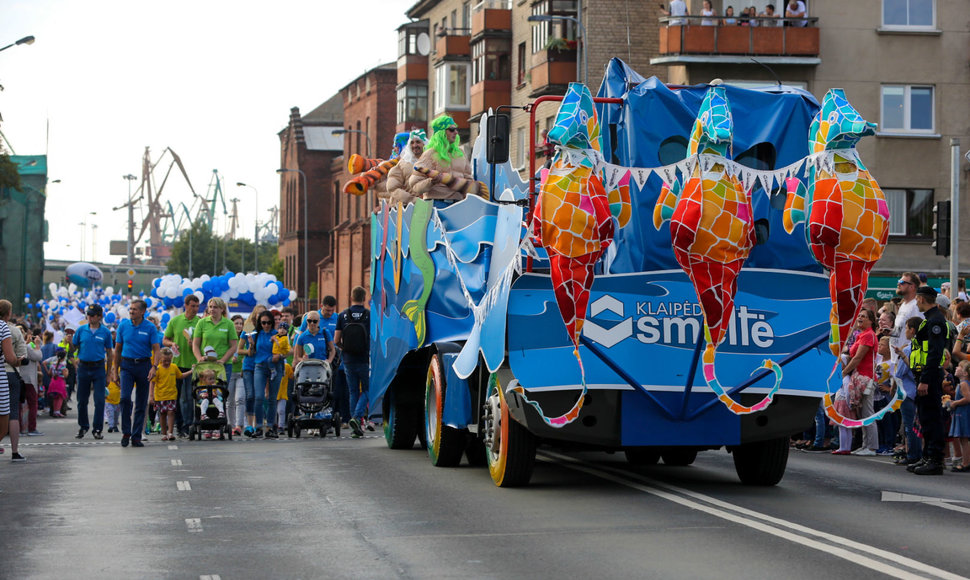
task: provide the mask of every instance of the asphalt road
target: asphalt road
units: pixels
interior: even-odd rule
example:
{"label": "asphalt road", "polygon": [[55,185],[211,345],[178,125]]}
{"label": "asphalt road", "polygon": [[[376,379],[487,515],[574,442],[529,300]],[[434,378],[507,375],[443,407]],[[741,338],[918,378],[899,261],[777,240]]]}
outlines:
{"label": "asphalt road", "polygon": [[[883,458],[840,457],[793,452],[782,484],[771,488],[748,488],[738,482],[730,456],[723,452],[702,452],[693,466],[630,468],[620,454],[542,452],[531,486],[520,489],[496,489],[483,467],[433,468],[422,450],[390,451],[376,432],[359,441],[348,438],[161,442],[154,435],[143,449],[121,448],[118,434],[108,434],[103,442],[73,439],[76,427],[70,420],[43,419],[39,427],[47,436],[25,439],[20,449],[29,462],[11,464],[9,445],[0,460],[0,578],[550,578],[554,577],[655,578],[955,578],[969,575],[970,475],[948,473],[941,477],[919,478]],[[951,501],[916,501],[906,495]]]}

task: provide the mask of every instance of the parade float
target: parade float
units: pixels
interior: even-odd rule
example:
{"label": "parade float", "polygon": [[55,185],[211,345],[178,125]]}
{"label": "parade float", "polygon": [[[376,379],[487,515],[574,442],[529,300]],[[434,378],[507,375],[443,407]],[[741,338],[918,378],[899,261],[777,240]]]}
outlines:
{"label": "parade float", "polygon": [[[781,480],[787,463],[789,435],[810,425],[821,400],[834,421],[850,424],[832,409],[830,394],[839,386],[837,357],[865,296],[868,274],[886,243],[888,211],[883,195],[854,150],[856,142],[874,131],[835,89],[820,102],[804,90],[783,86],[752,90],[721,84],[669,88],[655,78],[645,79],[614,58],[595,98],[584,85],[573,83],[564,97],[542,97],[530,105],[531,120],[558,112],[548,138],[557,148],[550,167],[529,170],[538,180],[524,184],[508,163],[487,164],[486,121],[470,159],[483,192],[447,206],[420,199],[405,205],[384,202],[372,217],[371,280],[371,400],[383,401],[385,441],[393,450],[425,445],[433,465],[486,464],[497,486],[528,484],[539,445],[622,451],[631,463],[689,465],[702,450],[727,449],[744,484],[773,485]],[[899,406],[898,388],[887,411]]]}

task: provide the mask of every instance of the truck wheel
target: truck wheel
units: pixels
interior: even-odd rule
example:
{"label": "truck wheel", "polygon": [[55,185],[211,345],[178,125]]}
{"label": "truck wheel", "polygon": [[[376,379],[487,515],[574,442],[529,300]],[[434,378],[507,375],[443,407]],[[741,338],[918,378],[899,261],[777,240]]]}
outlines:
{"label": "truck wheel", "polygon": [[695,461],[697,454],[697,450],[689,448],[673,448],[665,450],[661,454],[662,459],[663,457],[664,464],[674,466],[686,466],[690,465]]}
{"label": "truck wheel", "polygon": [[624,454],[628,463],[638,466],[645,466],[656,465],[661,457],[661,453],[656,448],[648,447],[640,447],[636,448],[629,448],[624,450]]}
{"label": "truck wheel", "polygon": [[453,467],[459,464],[465,448],[465,432],[442,424],[443,406],[446,392],[445,375],[439,356],[435,353],[430,360],[426,384],[425,413],[425,427],[427,439],[427,450],[433,465],[440,467]]}
{"label": "truck wheel", "polygon": [[465,455],[469,466],[480,467],[487,465],[486,449],[483,440],[477,436],[473,436],[468,438],[465,450]]}
{"label": "truck wheel", "polygon": [[412,449],[419,427],[419,416],[406,406],[399,403],[396,398],[394,390],[392,389],[385,393],[384,397],[383,428],[384,437],[387,445],[390,449]]}
{"label": "truck wheel", "polygon": [[511,419],[503,390],[499,384],[496,375],[492,374],[490,378],[483,419],[485,452],[490,474],[495,484],[500,487],[514,487],[528,484],[534,469],[536,450],[536,441],[534,435],[517,422]]}
{"label": "truck wheel", "polygon": [[743,444],[733,450],[733,457],[736,471],[742,483],[746,485],[761,486],[773,486],[780,482],[786,469],[789,450],[788,436],[770,440]]}

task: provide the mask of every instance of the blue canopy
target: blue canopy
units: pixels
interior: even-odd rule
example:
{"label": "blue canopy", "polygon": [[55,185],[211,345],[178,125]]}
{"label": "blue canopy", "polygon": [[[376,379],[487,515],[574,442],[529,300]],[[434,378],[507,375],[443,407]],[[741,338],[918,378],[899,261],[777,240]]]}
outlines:
{"label": "blue canopy", "polygon": [[[684,160],[692,126],[709,85],[669,88],[655,77],[645,79],[617,58],[609,63],[597,97],[624,98],[624,105],[598,105],[603,137],[603,152],[608,162],[627,167],[655,167]],[[810,93],[800,89],[781,85],[762,89],[746,89],[724,84],[733,115],[734,129],[734,158],[738,163],[758,170],[770,170],[787,166],[808,155],[809,126],[820,105]],[[618,274],[679,268],[671,248],[669,223],[658,231],[653,227],[652,214],[663,184],[661,178],[654,173],[641,191],[631,180],[631,194],[634,210],[630,223],[616,234],[616,255],[609,272]],[[751,267],[821,272],[805,242],[802,225],[791,236],[783,230],[782,215],[787,191],[778,187],[767,195],[757,183],[751,194],[755,220],[766,220],[769,234],[766,243],[755,247],[745,265]]]}

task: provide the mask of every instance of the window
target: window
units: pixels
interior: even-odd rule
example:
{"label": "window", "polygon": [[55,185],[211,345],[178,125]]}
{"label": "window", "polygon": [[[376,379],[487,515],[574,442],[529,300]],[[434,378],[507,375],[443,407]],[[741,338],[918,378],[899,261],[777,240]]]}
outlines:
{"label": "window", "polygon": [[[566,20],[554,20],[554,21],[534,23],[532,27],[532,53],[534,54],[545,49],[551,39],[560,39],[573,42],[577,39],[575,22]],[[544,15],[576,17],[577,13],[577,0],[544,0],[532,5],[532,15],[539,16]]]}
{"label": "window", "polygon": [[468,63],[446,63],[439,66],[435,69],[436,87],[434,108],[436,114],[446,110],[469,109],[469,94],[470,80]]}
{"label": "window", "polygon": [[901,237],[921,239],[927,239],[932,237],[934,194],[932,189],[883,189],[890,212],[890,235]]}
{"label": "window", "polygon": [[427,123],[428,96],[428,87],[424,85],[418,85],[408,84],[397,89],[397,123]]}
{"label": "window", "polygon": [[[335,200],[338,200],[342,197],[344,197],[339,180],[335,180],[333,183],[333,195]],[[341,214],[340,209],[340,202],[333,204],[334,211],[333,222],[334,226],[339,225],[340,223],[340,218]]]}
{"label": "window", "polygon": [[885,132],[898,132],[931,133],[934,128],[934,90],[931,86],[889,85],[882,85],[882,120],[880,129]]}
{"label": "window", "polygon": [[526,128],[521,127],[516,130],[516,152],[515,163],[517,169],[523,169],[526,164]]}
{"label": "window", "polygon": [[895,28],[933,28],[935,24],[935,0],[883,0],[882,23],[884,27]]}
{"label": "window", "polygon": [[488,38],[472,45],[472,85],[488,80],[509,80],[511,65],[511,43],[509,39],[496,39]]}
{"label": "window", "polygon": [[527,68],[525,60],[526,58],[526,46],[524,42],[519,44],[517,54],[518,63],[517,84],[521,85],[525,83],[526,73]]}

